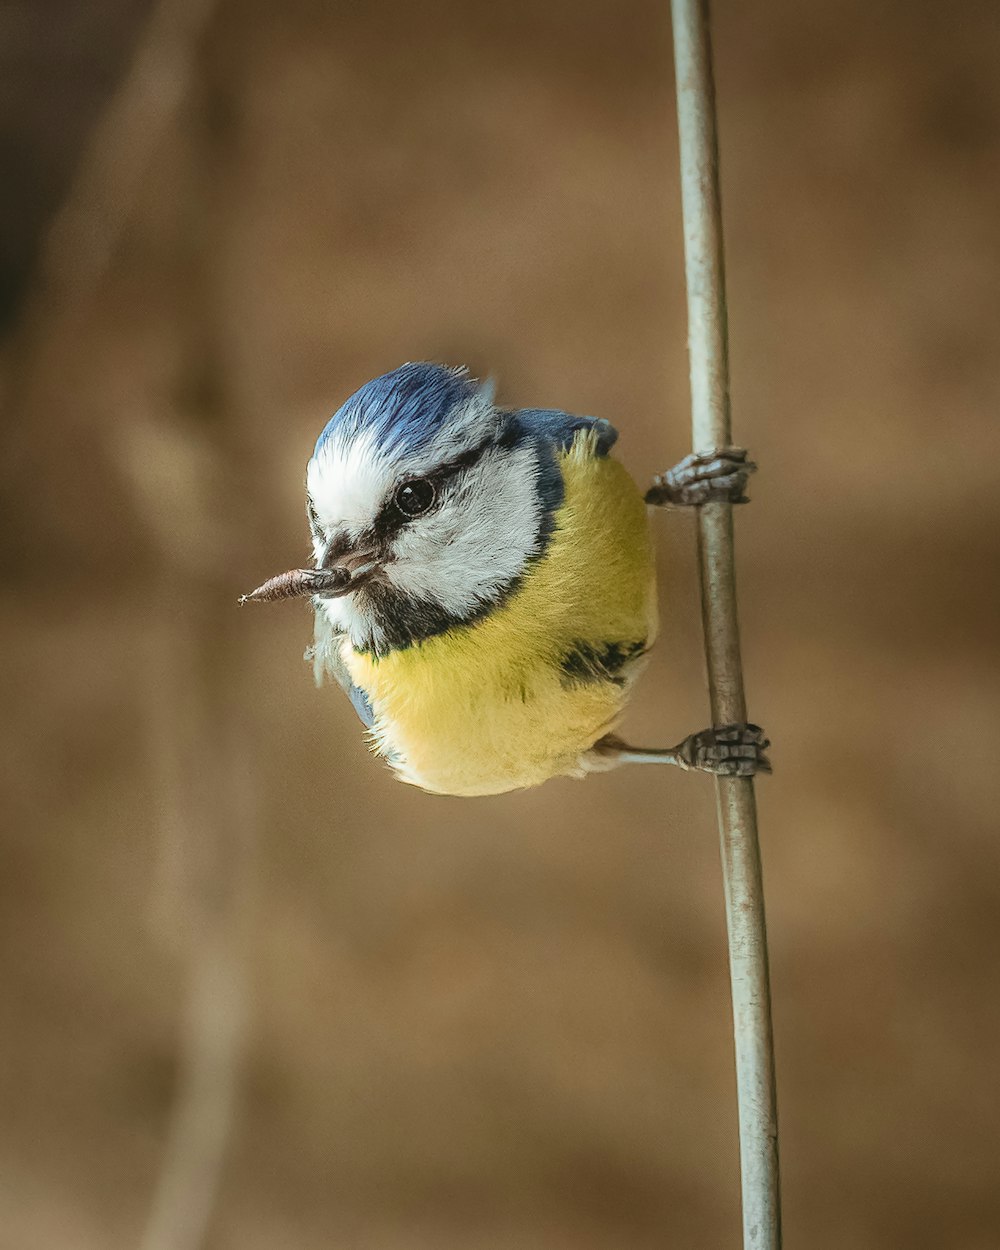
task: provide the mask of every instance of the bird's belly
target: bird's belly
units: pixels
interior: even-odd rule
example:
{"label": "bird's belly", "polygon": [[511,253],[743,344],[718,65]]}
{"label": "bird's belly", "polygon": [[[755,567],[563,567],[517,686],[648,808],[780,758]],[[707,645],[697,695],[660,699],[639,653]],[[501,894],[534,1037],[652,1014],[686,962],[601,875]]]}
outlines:
{"label": "bird's belly", "polygon": [[482,619],[378,659],[346,649],[343,657],[354,681],[367,695],[375,712],[374,740],[403,779],[435,792],[468,795],[497,793],[537,784],[552,776],[578,772],[581,755],[617,724],[642,653],[654,639],[656,620],[652,553],[643,498],[619,462],[586,454],[577,447],[562,458],[566,494],[549,547],[508,600]]}
{"label": "bird's belly", "polygon": [[400,778],[433,792],[460,795],[494,794],[538,784],[553,776],[578,772],[581,755],[617,723],[625,704],[628,678],[621,677],[622,684],[604,680],[572,683],[559,671],[541,667],[520,672],[515,690],[494,672],[484,680],[466,670],[463,679],[456,673],[426,673],[420,690],[396,716],[377,720],[377,736]]}

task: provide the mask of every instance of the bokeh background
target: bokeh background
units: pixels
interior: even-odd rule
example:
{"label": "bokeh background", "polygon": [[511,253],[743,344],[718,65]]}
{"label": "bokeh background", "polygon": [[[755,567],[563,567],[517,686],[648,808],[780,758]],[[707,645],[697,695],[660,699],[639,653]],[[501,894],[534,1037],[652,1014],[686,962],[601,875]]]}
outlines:
{"label": "bokeh background", "polygon": [[[9,0],[0,17],[3,581],[1,585],[3,869],[0,879],[0,1246],[14,1250],[327,1250],[605,1250],[738,1245],[738,1163],[723,908],[710,782],[638,769],[494,799],[449,801],[402,787],[371,759],[346,699],[315,688],[301,656],[311,630],[304,605],[237,611],[236,595],[304,557],[303,466],[325,417],[362,381],[409,358],[462,362],[498,378],[502,400],[607,416],[621,428],[620,454],[641,481],[688,450],[686,335],[667,4],[548,0],[322,3],[318,0]],[[772,956],[787,1243],[812,1249],[1000,1246],[1000,861],[997,824],[1000,232],[1000,8],[991,0],[736,4],[715,4],[737,434],[762,465],[737,527],[750,709],[774,738],[775,775],[759,786]],[[658,515],[664,636],[626,724],[633,740],[670,742],[706,722],[691,518]]]}

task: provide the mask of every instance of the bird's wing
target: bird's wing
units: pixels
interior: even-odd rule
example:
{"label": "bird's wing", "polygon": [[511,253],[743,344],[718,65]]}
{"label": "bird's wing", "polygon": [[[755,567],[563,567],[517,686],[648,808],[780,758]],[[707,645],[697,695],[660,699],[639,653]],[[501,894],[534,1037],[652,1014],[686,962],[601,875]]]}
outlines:
{"label": "bird's wing", "polygon": [[315,642],[305,653],[306,660],[311,660],[317,685],[321,685],[327,676],[333,676],[346,693],[366,728],[372,729],[374,722],[374,713],[370,702],[364,691],[354,684],[342,657],[341,650],[344,634],[333,627],[324,612],[317,611],[315,615]]}
{"label": "bird's wing", "polygon": [[605,456],[618,439],[618,432],[607,419],[573,415],[559,410],[524,409],[518,412],[517,416],[524,426],[552,442],[559,450],[568,451],[576,436],[582,431],[593,431],[595,435],[595,450],[597,455]]}

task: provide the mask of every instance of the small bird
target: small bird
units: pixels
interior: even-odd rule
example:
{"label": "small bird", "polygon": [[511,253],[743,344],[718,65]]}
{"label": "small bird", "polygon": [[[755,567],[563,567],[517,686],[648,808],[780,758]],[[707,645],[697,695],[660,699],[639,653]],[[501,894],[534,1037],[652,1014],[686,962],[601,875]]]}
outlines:
{"label": "small bird", "polygon": [[318,683],[329,673],[345,688],[374,745],[401,779],[434,793],[474,796],[531,787],[557,775],[580,776],[628,762],[664,762],[724,776],[770,771],[763,732],[755,725],[727,725],[693,734],[671,749],[631,748],[613,734],[657,630],[655,571],[646,505],[696,506],[718,498],[743,503],[746,478],[755,467],[741,448],[714,449],[688,456],[643,494],[611,452],[618,433],[607,420],[546,409],[509,409],[496,405],[494,384],[475,381],[466,369],[411,362],[365,384],[333,415],[320,435],[307,468],[307,510],[316,567],[279,574],[240,601],[268,601],[309,595],[315,610],[315,644],[310,650]]}

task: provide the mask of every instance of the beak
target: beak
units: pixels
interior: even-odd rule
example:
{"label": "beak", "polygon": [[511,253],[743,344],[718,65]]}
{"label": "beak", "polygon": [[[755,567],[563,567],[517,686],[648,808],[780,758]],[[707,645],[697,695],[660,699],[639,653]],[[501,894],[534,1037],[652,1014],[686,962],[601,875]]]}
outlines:
{"label": "beak", "polygon": [[342,567],[328,570],[304,569],[291,570],[273,577],[251,592],[240,597],[239,603],[256,602],[271,602],[294,597],[301,597],[319,594],[325,597],[337,597],[348,593],[351,585],[351,573]]}
{"label": "beak", "polygon": [[372,551],[338,552],[328,549],[324,556],[323,567],[315,569],[294,569],[271,578],[250,593],[240,597],[239,603],[256,602],[272,602],[295,597],[317,596],[327,599],[341,597],[353,592],[368,581],[380,566]]}

